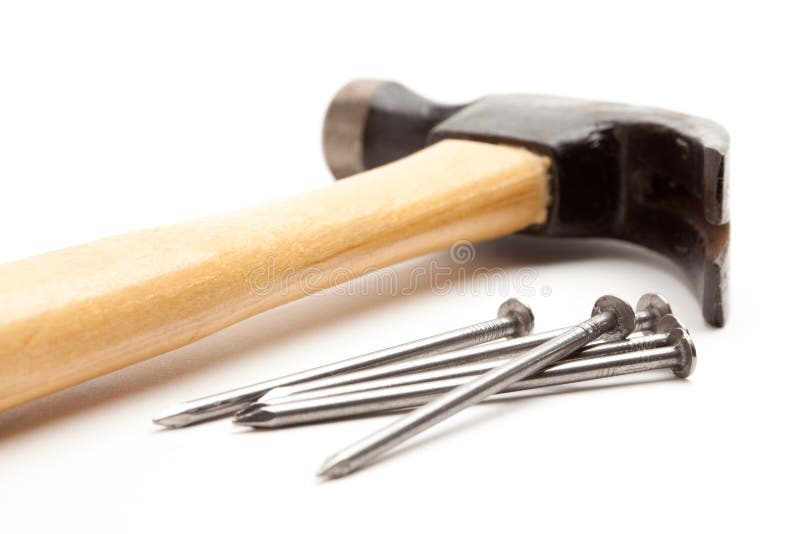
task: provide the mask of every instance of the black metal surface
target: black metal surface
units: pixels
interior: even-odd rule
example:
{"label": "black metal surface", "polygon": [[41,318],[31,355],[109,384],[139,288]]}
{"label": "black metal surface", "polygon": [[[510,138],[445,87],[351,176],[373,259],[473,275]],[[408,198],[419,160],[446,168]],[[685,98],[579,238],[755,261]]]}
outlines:
{"label": "black metal surface", "polygon": [[385,82],[375,92],[371,101],[364,130],[363,145],[364,169],[374,168],[417,151],[429,144],[430,133],[437,125],[464,106],[448,106],[437,104],[420,96],[401,85],[393,82]]}
{"label": "black metal surface", "polygon": [[549,155],[554,161],[553,200],[547,224],[526,230],[532,234],[559,237],[610,237],[633,242],[664,254],[682,266],[691,279],[701,299],[706,321],[719,327],[725,323],[728,232],[726,157],[728,142],[726,130],[711,121],[658,109],[543,96],[520,95],[490,96],[464,106],[444,106],[432,103],[395,83],[386,83],[374,90],[363,133],[363,168],[372,168],[404,156],[444,138],[458,138],[515,144]]}

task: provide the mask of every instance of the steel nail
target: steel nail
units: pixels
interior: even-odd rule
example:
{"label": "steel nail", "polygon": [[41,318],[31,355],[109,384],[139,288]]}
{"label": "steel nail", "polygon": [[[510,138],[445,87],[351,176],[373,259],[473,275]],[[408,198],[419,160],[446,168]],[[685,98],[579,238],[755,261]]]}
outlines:
{"label": "steel nail", "polygon": [[[372,389],[311,398],[280,400],[264,405],[260,405],[242,416],[237,423],[259,428],[276,428],[381,414],[418,407],[444,393],[469,382],[472,378],[468,376],[451,376],[439,380],[401,385],[380,389]],[[681,328],[677,328],[664,336],[663,346],[629,351],[574,360],[562,360],[539,373],[513,384],[491,398],[498,398],[508,393],[661,369],[671,369],[675,375],[684,378],[689,376],[694,368],[696,360],[694,345],[686,331]]]}
{"label": "steel nail", "polygon": [[519,300],[511,298],[505,301],[499,308],[497,318],[447,332],[296,373],[186,402],[173,406],[153,419],[154,423],[173,428],[181,427],[233,414],[247,406],[273,388],[304,382],[425,355],[433,355],[481,344],[507,337],[524,335],[532,330],[534,318],[530,308]]}
{"label": "steel nail", "polygon": [[[264,393],[256,402],[265,403],[275,399],[292,395],[297,395],[312,391],[385,378],[394,377],[493,359],[515,356],[540,345],[567,331],[567,327],[555,330],[532,334],[517,338],[440,354],[431,355],[391,364],[373,367],[291,385],[275,387]],[[666,299],[655,293],[643,294],[637,304],[634,330],[646,333],[655,331],[659,320],[670,312],[670,306]]]}
{"label": "steel nail", "polygon": [[[505,363],[507,359],[496,359],[492,358],[463,364],[439,368],[431,370],[324,388],[298,392],[280,396],[269,393],[237,414],[235,422],[241,423],[263,406],[273,406],[280,403],[303,401],[338,395],[358,393],[369,390],[388,390],[394,387],[455,378],[479,375]],[[674,320],[672,315],[667,315],[661,318],[656,328],[656,333],[613,342],[591,344],[559,361],[556,365],[568,362],[617,354],[625,354],[667,346],[670,331],[682,326]],[[491,346],[484,346],[487,352],[493,350]],[[289,388],[278,388],[273,392],[279,392]]]}
{"label": "steel nail", "polygon": [[383,453],[462,410],[504,389],[527,376],[539,371],[596,339],[600,338],[614,340],[624,338],[633,331],[635,311],[621,299],[607,295],[598,299],[593,309],[592,317],[569,329],[564,333],[488,372],[450,391],[420,407],[379,431],[338,452],[323,463],[317,475],[332,478],[344,476],[370,463]]}

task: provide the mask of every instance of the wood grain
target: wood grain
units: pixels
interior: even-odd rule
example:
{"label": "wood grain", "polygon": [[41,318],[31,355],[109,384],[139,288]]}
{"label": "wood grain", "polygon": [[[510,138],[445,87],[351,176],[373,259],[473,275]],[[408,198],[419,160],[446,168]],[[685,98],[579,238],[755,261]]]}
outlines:
{"label": "wood grain", "polygon": [[468,141],[447,140],[384,167],[357,175],[319,190],[214,217],[112,237],[0,266],[0,410],[7,408],[187,344],[241,320],[341,280],[343,271],[356,275],[445,247],[458,240],[480,241],[504,235],[547,220],[549,161],[522,149]]}

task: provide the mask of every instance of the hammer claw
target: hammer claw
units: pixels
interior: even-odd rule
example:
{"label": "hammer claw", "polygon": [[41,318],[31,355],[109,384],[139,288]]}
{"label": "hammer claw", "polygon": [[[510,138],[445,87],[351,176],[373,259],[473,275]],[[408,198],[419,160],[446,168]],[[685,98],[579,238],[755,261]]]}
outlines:
{"label": "hammer claw", "polygon": [[[537,236],[614,238],[634,242],[670,257],[685,270],[702,303],[704,317],[709,324],[723,326],[726,315],[728,225],[726,156],[728,149],[728,132],[710,120],[655,108],[536,95],[506,95],[485,97],[465,105],[448,106],[429,101],[394,82],[356,81],[344,87],[330,105],[325,125],[325,152],[332,169],[339,179],[345,174],[337,161],[348,160],[353,171],[382,165],[444,139],[453,138],[516,145],[549,157],[553,161],[549,217],[545,223],[527,228],[525,232]],[[331,132],[350,132],[348,145]]]}

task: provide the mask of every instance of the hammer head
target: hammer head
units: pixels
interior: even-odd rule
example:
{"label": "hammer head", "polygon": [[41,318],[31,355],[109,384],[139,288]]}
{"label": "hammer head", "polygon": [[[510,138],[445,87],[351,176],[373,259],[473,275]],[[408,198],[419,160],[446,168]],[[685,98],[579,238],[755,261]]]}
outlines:
{"label": "hammer head", "polygon": [[653,249],[673,259],[686,271],[700,297],[706,322],[721,327],[726,319],[727,253],[729,234],[727,202],[727,165],[728,135],[721,126],[704,119],[653,108],[534,95],[511,95],[489,96],[465,105],[442,105],[430,101],[393,82],[355,81],[344,87],[331,102],[324,125],[324,149],[327,162],[338,179],[399,159],[442,139],[456,138],[516,145],[550,156],[553,162],[552,202],[547,223],[525,230],[532,235],[560,237],[598,237],[622,239]]}

